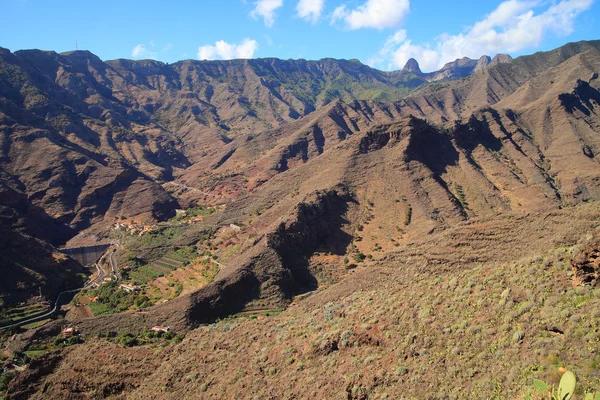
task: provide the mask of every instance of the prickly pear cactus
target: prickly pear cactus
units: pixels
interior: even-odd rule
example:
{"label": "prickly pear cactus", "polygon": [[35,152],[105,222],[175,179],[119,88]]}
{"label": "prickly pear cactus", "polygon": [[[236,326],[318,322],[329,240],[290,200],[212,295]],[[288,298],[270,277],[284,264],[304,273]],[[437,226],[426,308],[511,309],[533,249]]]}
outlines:
{"label": "prickly pear cactus", "polygon": [[559,384],[558,393],[558,398],[561,400],[570,400],[575,390],[576,384],[576,378],[573,372],[567,370],[562,376]]}

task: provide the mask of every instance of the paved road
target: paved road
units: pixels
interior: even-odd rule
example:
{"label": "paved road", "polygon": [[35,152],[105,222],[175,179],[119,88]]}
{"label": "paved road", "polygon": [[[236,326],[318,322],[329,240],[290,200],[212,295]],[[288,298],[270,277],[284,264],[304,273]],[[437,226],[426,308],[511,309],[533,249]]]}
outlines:
{"label": "paved road", "polygon": [[112,274],[117,281],[121,279],[122,279],[115,262],[114,259],[114,254],[116,251],[116,249],[114,249],[110,252],[109,257],[109,262],[111,267],[112,273]]}
{"label": "paved road", "polygon": [[100,282],[104,280],[106,274],[104,270],[100,268],[99,264],[97,263],[95,264],[98,274],[96,278],[90,282],[90,284],[96,281]]}

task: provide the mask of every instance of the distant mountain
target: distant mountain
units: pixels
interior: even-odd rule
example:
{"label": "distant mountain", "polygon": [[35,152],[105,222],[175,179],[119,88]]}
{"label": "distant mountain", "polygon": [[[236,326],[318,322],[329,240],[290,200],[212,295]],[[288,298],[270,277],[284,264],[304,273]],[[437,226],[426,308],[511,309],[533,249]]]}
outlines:
{"label": "distant mountain", "polygon": [[[355,61],[325,59],[317,61],[268,59],[219,61],[182,61],[169,65],[156,61],[117,60],[104,62],[90,52],[76,51],[59,54],[50,51],[26,50],[13,53],[0,48],[0,129],[4,132],[5,144],[0,153],[0,165],[16,178],[33,205],[41,207],[58,221],[78,230],[106,217],[165,218],[177,204],[157,183],[171,180],[191,165],[221,157],[221,149],[236,137],[276,127],[298,119],[324,107],[333,101],[375,100],[396,101],[433,79],[455,79],[473,71],[469,63],[449,64],[437,73],[422,74],[413,59],[404,70],[389,73],[376,70]],[[43,165],[36,162],[43,152],[45,160]],[[139,204],[140,198],[152,199],[146,204]]]}
{"label": "distant mountain", "polygon": [[445,64],[440,70],[428,73],[423,73],[420,68],[418,62],[413,58],[409,59],[401,71],[406,74],[413,74],[429,82],[448,80],[454,80],[466,77],[476,72],[481,71],[491,65],[502,63],[507,63],[511,61],[512,57],[506,54],[500,54],[491,59],[488,55],[481,56],[479,60],[475,60],[465,57]]}
{"label": "distant mountain", "polygon": [[[259,157],[249,138],[265,131],[273,132],[285,125],[303,124],[304,118],[319,110],[340,114],[340,121],[345,120],[345,136],[380,121],[391,121],[386,111],[357,107],[346,105],[358,101],[397,101],[428,82],[420,73],[379,71],[355,61],[325,59],[317,61],[268,59],[217,61],[182,61],[172,64],[149,60],[134,61],[121,59],[104,62],[88,51],[73,51],[60,54],[51,51],[27,50],[14,52],[0,48],[0,222],[6,231],[2,248],[16,247],[28,240],[39,240],[39,265],[60,265],[52,260],[52,245],[63,244],[81,230],[98,225],[107,226],[117,220],[154,222],[174,216],[175,210],[201,201],[210,203],[227,202],[254,185],[292,167],[298,149],[280,144],[277,132],[266,146],[281,149],[267,169],[262,168],[244,183],[220,174],[236,160],[247,165],[250,156]],[[209,198],[198,199],[164,184],[178,180],[182,182],[211,187]],[[30,294],[41,282],[56,289],[60,286],[44,280],[45,273],[22,273],[22,286]],[[4,251],[5,264],[17,269],[24,267],[26,258]],[[248,141],[248,152],[230,150],[240,141]]]}

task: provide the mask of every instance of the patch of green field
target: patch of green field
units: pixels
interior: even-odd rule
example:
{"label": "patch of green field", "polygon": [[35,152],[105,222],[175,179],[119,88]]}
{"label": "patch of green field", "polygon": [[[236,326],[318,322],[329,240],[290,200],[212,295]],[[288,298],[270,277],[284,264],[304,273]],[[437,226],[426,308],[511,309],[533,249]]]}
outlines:
{"label": "patch of green field", "polygon": [[141,266],[130,272],[129,276],[138,284],[142,284],[162,276],[164,276],[164,272],[151,267],[150,265]]}
{"label": "patch of green field", "polygon": [[30,358],[35,358],[40,356],[48,352],[48,350],[27,350],[23,352]]}
{"label": "patch of green field", "polygon": [[48,306],[38,303],[21,306],[13,307],[4,310],[0,314],[0,318],[6,323],[14,322],[26,319],[35,316],[48,310]]}
{"label": "patch of green field", "polygon": [[94,315],[94,316],[98,316],[111,314],[114,312],[112,307],[108,304],[102,303],[89,303],[88,306]]}
{"label": "patch of green field", "polygon": [[43,325],[52,320],[51,318],[47,318],[42,320],[33,322],[25,325],[21,325],[21,328],[26,329],[34,329],[38,327]]}
{"label": "patch of green field", "polygon": [[159,264],[156,261],[148,265],[148,267],[154,270],[158,271],[164,275],[167,274],[172,271],[172,269]]}
{"label": "patch of green field", "polygon": [[175,260],[175,259],[169,257],[169,255],[166,255],[166,256],[160,259],[159,261],[164,264],[167,265],[171,266],[174,270],[175,269],[181,266],[183,262],[179,260]]}

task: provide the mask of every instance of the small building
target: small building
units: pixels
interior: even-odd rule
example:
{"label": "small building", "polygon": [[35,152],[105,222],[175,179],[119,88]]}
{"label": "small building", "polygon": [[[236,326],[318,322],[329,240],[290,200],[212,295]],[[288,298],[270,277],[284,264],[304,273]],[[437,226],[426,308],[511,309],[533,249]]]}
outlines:
{"label": "small building", "polygon": [[66,327],[62,332],[63,339],[64,338],[68,338],[73,336],[76,332],[74,328],[72,327]]}
{"label": "small building", "polygon": [[170,327],[169,326],[157,325],[158,326],[153,326],[150,330],[154,332],[160,332],[167,333],[170,329]]}
{"label": "small building", "polygon": [[94,298],[90,298],[90,302],[92,303],[96,303],[98,301],[99,297],[92,297]]}
{"label": "small building", "polygon": [[127,292],[131,293],[135,293],[140,291],[140,288],[137,286],[129,284],[121,284],[120,287]]}

